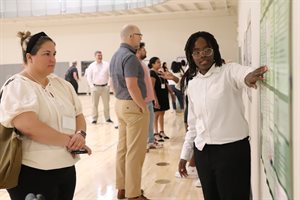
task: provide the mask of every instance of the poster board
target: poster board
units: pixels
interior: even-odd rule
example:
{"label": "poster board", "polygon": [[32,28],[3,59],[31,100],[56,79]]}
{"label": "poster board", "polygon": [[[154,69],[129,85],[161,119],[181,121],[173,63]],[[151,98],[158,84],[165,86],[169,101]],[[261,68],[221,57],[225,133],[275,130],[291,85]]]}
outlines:
{"label": "poster board", "polygon": [[291,88],[291,11],[291,0],[261,0],[260,42],[260,64],[268,66],[269,70],[266,74],[266,79],[261,86],[260,108],[261,128],[261,156],[266,177],[266,181],[269,187],[270,193],[274,200],[293,200],[292,181],[292,131],[291,127],[292,121]]}

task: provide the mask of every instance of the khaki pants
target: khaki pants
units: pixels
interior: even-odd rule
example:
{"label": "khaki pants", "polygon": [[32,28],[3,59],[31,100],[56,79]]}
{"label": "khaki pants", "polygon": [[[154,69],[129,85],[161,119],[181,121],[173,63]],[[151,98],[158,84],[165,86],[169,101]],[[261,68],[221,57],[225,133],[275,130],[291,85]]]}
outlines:
{"label": "khaki pants", "polygon": [[96,87],[91,88],[92,102],[92,120],[95,121],[93,120],[97,121],[98,117],[98,106],[100,97],[101,97],[103,105],[104,116],[105,120],[106,120],[110,119],[109,104],[110,95],[109,90],[109,86],[102,86],[104,87],[98,86],[94,86]]}
{"label": "khaki pants", "polygon": [[119,121],[119,140],[117,149],[116,164],[116,188],[120,190],[121,189],[125,189],[126,194],[124,195],[128,198],[135,197],[141,195],[141,183],[142,171],[143,163],[145,158],[147,142],[149,119],[149,111],[142,113],[140,109],[133,100],[118,100],[117,98],[115,107],[117,116]]}

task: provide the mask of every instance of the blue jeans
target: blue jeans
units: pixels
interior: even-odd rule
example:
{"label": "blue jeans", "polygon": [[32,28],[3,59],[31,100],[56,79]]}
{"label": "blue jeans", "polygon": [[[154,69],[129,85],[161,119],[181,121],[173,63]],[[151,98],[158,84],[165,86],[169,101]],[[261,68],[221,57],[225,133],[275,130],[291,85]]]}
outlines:
{"label": "blue jeans", "polygon": [[153,104],[152,102],[148,102],[147,104],[150,116],[149,121],[148,137],[148,143],[154,143],[154,128],[153,130],[154,122],[154,113]]}
{"label": "blue jeans", "polygon": [[[177,97],[180,107],[181,111],[182,110],[184,109],[183,100],[183,96],[182,92],[175,87],[175,85],[170,85],[170,86],[172,90],[175,94],[176,98]],[[176,109],[176,101],[174,102],[172,102],[172,106],[175,111]]]}

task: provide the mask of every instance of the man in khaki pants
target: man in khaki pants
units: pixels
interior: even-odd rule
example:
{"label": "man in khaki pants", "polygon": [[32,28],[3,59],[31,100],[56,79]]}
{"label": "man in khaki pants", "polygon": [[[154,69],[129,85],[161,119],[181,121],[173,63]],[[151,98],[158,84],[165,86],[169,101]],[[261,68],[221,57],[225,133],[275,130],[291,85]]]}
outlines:
{"label": "man in khaki pants", "polygon": [[101,51],[98,50],[94,53],[95,57],[95,61],[90,64],[87,71],[87,80],[90,87],[92,98],[92,124],[96,124],[97,123],[98,115],[98,106],[100,98],[101,97],[103,105],[104,117],[106,122],[110,123],[114,123],[113,122],[110,117],[109,103],[110,97],[109,76],[109,63],[103,60],[102,58],[103,56]]}
{"label": "man in khaki pants", "polygon": [[126,198],[130,199],[147,200],[147,198],[141,193],[141,186],[142,168],[146,152],[149,118],[149,112],[146,104],[144,100],[146,96],[146,86],[144,80],[144,71],[140,62],[135,55],[136,49],[138,49],[142,38],[142,35],[138,27],[134,25],[125,25],[121,31],[121,38],[122,42],[119,48],[113,56],[110,63],[110,73],[116,99],[116,103],[115,108],[119,123],[119,140],[117,149],[116,166],[116,187],[118,190],[118,199],[122,199]]}

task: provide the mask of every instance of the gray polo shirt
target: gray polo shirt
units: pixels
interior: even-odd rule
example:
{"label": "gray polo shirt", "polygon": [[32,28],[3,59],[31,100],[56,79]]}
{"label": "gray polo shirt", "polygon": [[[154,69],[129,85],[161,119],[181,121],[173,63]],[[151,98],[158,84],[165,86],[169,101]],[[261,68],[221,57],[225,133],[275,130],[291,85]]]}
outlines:
{"label": "gray polo shirt", "polygon": [[138,79],[138,87],[140,88],[142,96],[144,99],[146,96],[146,86],[144,80],[144,71],[142,66],[140,62],[137,58],[135,54],[136,50],[132,47],[126,43],[122,43],[117,51],[113,56],[110,62],[110,76],[111,76],[114,89],[115,95],[117,99],[128,100],[132,100],[132,98],[129,93],[127,86],[126,87],[125,77],[137,77]]}

